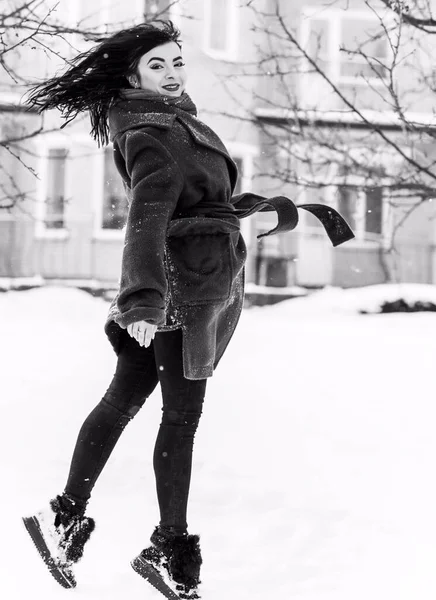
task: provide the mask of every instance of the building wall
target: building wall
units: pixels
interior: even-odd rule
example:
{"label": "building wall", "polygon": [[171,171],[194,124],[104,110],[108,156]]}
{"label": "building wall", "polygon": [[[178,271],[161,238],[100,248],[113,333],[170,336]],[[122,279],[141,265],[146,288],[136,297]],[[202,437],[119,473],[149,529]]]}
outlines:
{"label": "building wall", "polygon": [[[266,137],[249,119],[254,107],[274,105],[291,97],[303,104],[314,98],[318,108],[337,107],[317,76],[302,77],[289,74],[285,88],[276,88],[268,75],[256,77],[267,39],[253,28],[266,25],[274,32],[274,24],[248,7],[235,12],[236,18],[228,24],[235,29],[234,43],[227,56],[218,56],[206,49],[207,3],[201,0],[182,0],[172,17],[182,30],[183,52],[189,75],[187,90],[199,108],[199,117],[216,130],[234,157],[242,159],[243,171],[239,191],[251,190],[269,196],[283,194],[299,202],[305,201],[300,187],[270,177],[276,166],[279,137]],[[62,232],[48,232],[41,229],[41,207],[44,201],[43,182],[20,170],[17,176],[33,194],[34,198],[24,206],[26,214],[0,215],[0,276],[40,274],[45,277],[66,278],[93,278],[116,284],[119,277],[123,239],[122,232],[101,230],[101,214],[104,179],[102,152],[88,135],[89,123],[87,117],[60,131],[60,115],[53,111],[45,117],[47,128],[53,128],[55,133],[33,141],[30,147],[36,158],[28,158],[37,172],[43,172],[43,157],[51,143],[69,147],[67,186],[66,229]],[[380,245],[359,240],[334,250],[324,234],[315,228],[310,216],[303,214],[297,232],[266,238],[260,246],[255,234],[276,224],[274,214],[264,213],[242,221],[244,234],[249,246],[246,280],[268,285],[294,285],[321,286],[330,284],[343,286],[364,285],[384,281],[386,277],[380,257]],[[404,281],[433,281],[436,269],[432,248],[435,244],[435,221],[430,204],[411,215],[398,238],[400,257],[392,269]],[[141,20],[141,8],[145,3],[98,0],[102,5],[93,2],[91,13],[80,13],[79,8],[88,4],[78,1],[60,0],[58,18],[82,19],[85,26],[98,26],[102,23],[112,23],[113,30]],[[290,28],[303,40],[308,16],[318,7],[323,15],[332,10],[318,2],[297,0],[293,2],[280,1],[280,6]],[[363,107],[383,108],[368,86],[344,86],[344,92],[358,97]],[[30,52],[29,59],[35,74],[42,77],[52,74],[61,64],[53,54],[45,64],[40,61],[40,54]],[[365,11],[364,1],[352,0],[346,6]],[[256,3],[259,12],[272,7],[271,0]],[[90,46],[74,38],[74,47],[80,51]],[[415,102],[414,109],[425,111],[428,104]],[[40,121],[34,116],[33,126]]]}
{"label": "building wall", "polygon": [[[392,229],[404,213],[404,209],[417,199],[389,206],[389,223],[384,224],[384,234],[379,241],[363,237],[334,249],[310,215],[302,213],[298,232],[289,234],[298,240],[298,256],[294,282],[303,285],[324,285],[330,283],[343,286],[365,285],[384,281],[390,277],[397,280],[423,282],[433,281],[431,250],[435,240],[435,221],[431,210],[420,209],[414,212],[401,227],[395,242],[396,252],[385,256],[383,249],[388,245]],[[293,108],[319,110],[321,115],[326,111],[344,108],[344,104],[320,75],[313,72],[304,73],[306,63],[297,52],[291,53],[289,41],[283,41],[279,47],[286,58],[286,74],[278,86],[277,77],[265,78],[262,89],[266,100],[260,105],[270,109]],[[323,23],[330,35],[328,42],[330,50],[340,45],[339,28],[335,23],[345,15],[349,17],[353,14],[363,22],[377,5],[373,3],[368,8],[363,0],[329,2],[309,0],[291,2],[270,0],[269,7],[271,14],[278,5],[289,32],[304,48],[308,48],[311,18]],[[431,113],[432,95],[418,82],[422,72],[416,66],[429,70],[434,42],[429,35],[417,45],[409,33],[403,32],[410,37],[408,43],[403,45],[400,64],[396,69],[399,93],[407,92],[407,109],[422,113],[424,119]],[[371,85],[357,78],[347,81],[334,76],[335,69],[324,65],[340,93],[359,108],[374,111],[392,111],[392,104],[382,85]],[[303,181],[313,180],[313,173],[307,174],[304,166],[295,167],[295,159],[280,150],[287,143],[295,146],[302,142],[297,134],[288,134],[283,126],[267,140],[266,134],[260,137],[262,161],[261,172],[286,172],[286,160],[294,162],[293,166]],[[304,189],[271,179],[263,182],[265,188],[278,193],[282,191],[298,202],[322,201],[336,208],[337,201],[332,190],[326,189],[319,193],[320,199],[307,198]],[[396,159],[387,157],[388,171],[393,176],[401,170],[404,177],[406,166]],[[345,144],[352,145],[354,136],[358,145],[363,143],[351,128],[343,133]],[[421,149],[430,164],[433,151],[432,140],[428,138]],[[270,19],[272,30],[283,37],[287,36],[275,17]],[[419,147],[417,139],[401,137],[407,153],[414,146]],[[382,145],[381,140],[369,140],[368,131],[359,134],[368,146]],[[326,143],[332,143],[337,133],[333,128],[327,131]],[[389,136],[395,139],[398,135],[391,132]],[[318,169],[321,180],[325,175]],[[301,138],[308,140],[311,134]],[[264,216],[257,221],[260,225]],[[312,162],[312,170],[317,171]]]}
{"label": "building wall", "polygon": [[[7,258],[0,263],[0,275],[31,275],[36,273],[45,277],[68,278],[93,278],[116,283],[119,277],[123,240],[122,232],[101,230],[101,217],[104,177],[102,152],[88,135],[89,123],[87,118],[78,119],[61,131],[62,120],[57,111],[51,111],[44,116],[46,127],[54,132],[28,143],[34,156],[27,161],[41,177],[32,183],[34,199],[26,204],[27,217],[18,216],[19,222],[6,220],[0,226],[5,232],[0,243],[8,245]],[[194,0],[183,0],[177,12],[170,15],[182,29],[183,52],[189,76],[187,91],[197,105],[200,118],[216,130],[234,158],[239,159],[242,169],[238,192],[251,189],[251,175],[257,148],[257,134],[254,126],[234,119],[253,101],[249,85],[234,90],[233,98],[225,91],[221,77],[228,81],[236,72],[235,62],[253,58],[250,14],[238,10],[235,2],[235,33],[232,53],[224,57],[211,56],[206,50],[204,36],[205,2]],[[59,18],[73,25],[80,17],[85,28],[110,23],[111,31],[142,21],[143,2],[102,1],[99,5],[61,0],[58,9]],[[68,147],[68,161],[66,171],[66,194],[68,201],[65,211],[65,228],[60,231],[47,230],[42,225],[45,197],[46,157],[49,147]],[[40,78],[50,76],[64,65],[54,54],[49,54],[46,61],[38,61],[34,74]],[[91,46],[73,35],[70,56]],[[243,221],[243,228],[247,242],[251,240],[251,222]],[[40,118],[34,117],[34,127],[39,126]]]}
{"label": "building wall", "polygon": [[[377,25],[380,15],[388,26],[392,13],[380,2],[369,3],[364,0],[293,0],[268,0],[269,13],[275,15],[277,8],[289,32],[306,51],[311,47],[310,40],[311,22],[315,21],[328,31],[328,38],[325,42],[326,50],[326,57],[331,63],[326,70],[341,93],[361,109],[382,110],[392,110],[392,102],[387,101],[386,87],[374,78],[369,86],[364,78],[348,80],[338,76],[337,60],[346,54],[338,52],[339,46],[347,45],[346,33],[353,28],[357,31],[370,27],[371,18]],[[402,104],[412,111],[432,113],[433,97],[422,85],[423,75],[431,76],[433,59],[436,43],[432,35],[422,35],[416,28],[402,27],[400,52],[397,58],[395,67],[396,91]],[[295,93],[299,106],[321,110],[348,108],[345,104],[311,65],[307,65],[298,51],[291,52],[287,33],[277,22],[277,17],[273,16],[268,19],[269,28],[278,34],[282,40],[274,42],[278,50],[282,50],[285,55],[283,62],[273,63],[284,67],[288,98]],[[389,39],[385,37],[388,53],[385,59],[387,64],[392,64],[392,58],[389,52]],[[322,49],[317,44],[317,52],[311,55],[320,63]],[[274,93],[279,103],[287,96],[276,89]],[[269,79],[266,83],[267,89],[274,87]],[[394,46],[396,38],[393,33],[391,40]]]}

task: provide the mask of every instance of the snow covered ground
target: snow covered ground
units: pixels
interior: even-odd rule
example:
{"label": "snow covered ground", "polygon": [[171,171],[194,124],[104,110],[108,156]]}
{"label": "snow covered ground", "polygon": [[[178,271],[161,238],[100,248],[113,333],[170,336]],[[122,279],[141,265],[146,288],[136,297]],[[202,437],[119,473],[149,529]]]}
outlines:
{"label": "snow covered ground", "polygon": [[[436,486],[435,482],[436,426],[435,379],[436,313],[357,315],[359,308],[374,312],[381,302],[397,296],[436,301],[434,286],[373,287],[360,290],[328,290],[268,307],[245,309],[231,345],[208,387],[207,401],[196,441],[189,516],[190,531],[201,533],[204,558],[203,593],[204,600],[433,600],[436,596]],[[79,584],[75,590],[63,590],[49,575],[21,524],[21,516],[30,514],[63,489],[73,446],[82,421],[104,393],[114,371],[115,357],[102,330],[108,304],[75,289],[42,288],[33,290],[0,294],[0,364],[2,521],[0,551],[0,597],[8,600],[77,598],[81,600],[158,599],[162,597],[133,572],[128,561],[145,546],[158,517],[151,459],[160,413],[160,396],[157,391],[124,433],[97,485],[88,511],[98,524],[76,573]]]}

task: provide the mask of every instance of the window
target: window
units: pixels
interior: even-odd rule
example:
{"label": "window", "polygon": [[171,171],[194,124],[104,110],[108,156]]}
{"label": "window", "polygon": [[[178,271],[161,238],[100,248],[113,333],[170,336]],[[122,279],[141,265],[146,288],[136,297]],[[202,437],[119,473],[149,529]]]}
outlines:
{"label": "window", "polygon": [[[238,177],[233,194],[234,195],[253,190],[254,164],[255,156],[258,156],[258,148],[254,145],[228,140],[225,144],[233,160],[236,164],[238,169]],[[247,244],[250,245],[254,234],[255,221],[255,217],[250,218],[241,219],[241,230]]]}
{"label": "window", "polygon": [[365,193],[366,206],[365,209],[365,231],[369,233],[380,234],[382,233],[382,218],[383,196],[383,188],[379,187],[375,187],[373,188],[366,188]]}
{"label": "window", "polygon": [[[339,78],[356,77],[362,76],[366,79],[382,79],[387,76],[385,65],[388,58],[388,39],[386,35],[374,21],[348,18],[342,18],[340,22],[340,34],[341,46],[344,50],[339,52]],[[365,56],[360,55],[361,51]],[[364,57],[367,56],[368,60]]]}
{"label": "window", "polygon": [[[302,203],[307,204],[330,204],[326,197],[327,191],[327,187],[305,187],[303,191],[303,198]],[[300,212],[300,216],[304,219],[304,223],[310,228],[322,229],[323,227],[321,221],[309,212],[304,210]]]}
{"label": "window", "polygon": [[43,225],[45,229],[65,229],[65,205],[66,199],[65,195],[66,167],[68,152],[65,148],[50,148],[46,158],[47,162],[46,177],[46,189],[44,203]]}
{"label": "window", "polygon": [[[388,204],[383,186],[370,186],[360,185],[356,182],[343,184],[343,172],[341,178],[330,185],[319,187],[304,187],[301,203],[306,204],[314,203],[321,204],[326,204],[336,208],[345,219],[353,230],[357,240],[380,242],[383,236],[388,234],[387,229]],[[318,235],[323,228],[322,224],[316,217],[305,211],[301,211],[307,233]],[[342,173],[339,167],[336,172]]]}
{"label": "window", "polygon": [[229,19],[229,0],[210,0],[209,3],[210,7],[209,30],[209,45],[212,50],[221,51],[221,52],[225,51],[228,46],[228,38],[229,32],[227,26]]}
{"label": "window", "polygon": [[204,23],[205,39],[204,43],[206,52],[211,56],[218,59],[229,60],[236,60],[238,33],[238,19],[239,9],[236,0],[205,0],[204,4],[205,8],[205,16]]}
{"label": "window", "polygon": [[128,208],[125,190],[122,179],[116,169],[113,157],[113,151],[111,147],[106,147],[104,153],[104,171],[103,202],[102,219],[101,228],[107,230],[120,230],[124,227],[127,217]]}
{"label": "window", "polygon": [[359,197],[359,192],[358,188],[343,186],[339,186],[337,190],[338,202],[338,210],[348,223],[353,230],[356,230],[356,226],[358,219]]}
{"label": "window", "polygon": [[390,46],[388,37],[377,19],[372,17],[367,13],[359,13],[348,11],[323,10],[316,13],[308,14],[302,21],[302,37],[304,46],[312,59],[317,63],[318,67],[334,80],[343,83],[353,83],[364,82],[369,80],[373,83],[382,82],[387,76],[387,70],[385,66],[390,57]]}
{"label": "window", "polygon": [[[355,140],[355,145],[346,145],[336,144],[336,150],[342,152],[344,163],[337,164],[338,157],[332,154],[328,173],[308,173],[302,168],[302,181],[307,180],[307,187],[302,183],[299,189],[302,204],[316,203],[329,205],[339,211],[353,230],[357,240],[382,243],[388,239],[392,231],[393,221],[390,198],[390,187],[393,177],[400,175],[405,163],[398,151],[386,146],[367,146]],[[301,211],[301,216],[307,232],[316,236],[322,226],[316,218],[305,211]],[[325,148],[320,148],[322,158],[328,161],[329,155],[325,153]],[[317,147],[310,149],[317,157]],[[408,153],[408,148],[402,148],[403,152]]]}
{"label": "window", "polygon": [[108,4],[106,0],[94,0],[91,2],[84,0],[76,0],[75,7],[76,14],[75,15],[76,20],[80,28],[85,30],[88,29],[92,30],[103,31],[107,28],[107,24],[109,21]]}
{"label": "window", "polygon": [[169,7],[172,2],[169,0],[144,0],[144,16],[146,19],[155,18],[168,19],[170,16],[170,11]]}
{"label": "window", "polygon": [[242,187],[242,181],[244,176],[243,167],[243,158],[239,157],[232,156],[233,161],[236,163],[238,170],[238,177],[235,188],[232,195],[236,195],[241,193]]}
{"label": "window", "polygon": [[310,21],[308,47],[308,54],[314,59],[321,70],[325,71],[328,67],[330,43],[328,22],[324,19],[313,18]]}
{"label": "window", "polygon": [[337,188],[337,208],[340,213],[346,220],[356,235],[356,238],[372,240],[376,241],[383,232],[383,187],[363,187],[363,188],[339,185]]}

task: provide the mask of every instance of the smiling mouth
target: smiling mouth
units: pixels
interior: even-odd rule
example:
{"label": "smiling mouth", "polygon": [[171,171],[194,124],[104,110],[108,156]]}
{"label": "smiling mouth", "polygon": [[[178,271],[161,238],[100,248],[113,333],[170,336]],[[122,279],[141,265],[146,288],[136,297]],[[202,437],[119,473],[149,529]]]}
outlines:
{"label": "smiling mouth", "polygon": [[180,85],[178,84],[169,84],[161,87],[169,91],[175,91],[179,89]]}

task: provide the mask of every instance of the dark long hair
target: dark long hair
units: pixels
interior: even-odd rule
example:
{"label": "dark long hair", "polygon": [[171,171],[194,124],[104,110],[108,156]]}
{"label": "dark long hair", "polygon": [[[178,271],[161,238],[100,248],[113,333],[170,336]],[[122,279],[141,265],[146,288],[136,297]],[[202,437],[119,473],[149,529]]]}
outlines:
{"label": "dark long hair", "polygon": [[32,87],[26,100],[27,104],[41,112],[47,109],[58,108],[66,121],[61,127],[64,127],[83,111],[89,110],[92,128],[91,135],[97,140],[99,145],[107,145],[109,140],[109,132],[107,119],[109,107],[113,100],[119,98],[121,89],[132,87],[127,78],[136,71],[140,58],[146,53],[156,47],[169,42],[175,42],[180,46],[180,32],[170,20],[155,20],[159,25],[143,24],[122,30],[104,39],[96,47],[80,54],[72,60],[70,68],[64,73]]}

